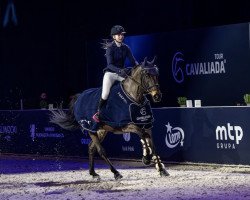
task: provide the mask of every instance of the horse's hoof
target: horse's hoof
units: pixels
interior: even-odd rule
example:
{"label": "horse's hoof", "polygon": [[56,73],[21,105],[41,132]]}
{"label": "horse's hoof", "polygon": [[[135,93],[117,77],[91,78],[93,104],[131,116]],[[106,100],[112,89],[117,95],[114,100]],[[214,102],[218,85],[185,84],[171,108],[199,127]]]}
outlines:
{"label": "horse's hoof", "polygon": [[99,181],[100,179],[99,173],[98,175],[96,172],[90,172],[90,175],[92,175],[92,178],[95,180]]}
{"label": "horse's hoof", "polygon": [[102,180],[101,179],[99,175],[94,175],[92,176],[93,180],[98,181]]}
{"label": "horse's hoof", "polygon": [[170,176],[170,175],[167,171],[166,169],[162,169],[160,172],[160,175],[161,177]]}
{"label": "horse's hoof", "polygon": [[118,180],[124,177],[118,172],[119,173],[114,174],[115,180]]}
{"label": "horse's hoof", "polygon": [[143,156],[142,159],[142,163],[147,166],[151,164],[151,159],[146,156]]}

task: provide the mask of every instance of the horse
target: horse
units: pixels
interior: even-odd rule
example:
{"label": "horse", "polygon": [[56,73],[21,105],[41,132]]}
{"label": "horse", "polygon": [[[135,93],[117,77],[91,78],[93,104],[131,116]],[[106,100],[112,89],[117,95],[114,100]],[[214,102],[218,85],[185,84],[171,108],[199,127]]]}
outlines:
{"label": "horse", "polygon": [[[50,122],[58,125],[64,129],[73,130],[80,128],[82,131],[87,130],[91,140],[88,147],[89,161],[89,174],[95,179],[100,180],[100,176],[95,172],[94,165],[94,156],[97,151],[100,156],[109,166],[112,173],[113,173],[116,180],[120,179],[123,177],[117,170],[106,155],[104,147],[101,144],[108,132],[116,134],[121,134],[130,132],[138,135],[142,146],[142,161],[144,165],[149,165],[154,164],[161,177],[162,176],[170,176],[160,158],[156,153],[152,138],[152,126],[153,118],[150,114],[151,108],[146,96],[150,95],[154,102],[160,102],[162,96],[158,80],[159,71],[157,66],[155,64],[155,58],[149,62],[146,57],[142,63],[132,68],[130,74],[127,74],[126,79],[119,83],[126,97],[135,105],[139,106],[139,111],[143,114],[135,119],[140,120],[145,123],[129,122],[122,120],[123,123],[120,123],[115,125],[104,120],[102,120],[102,110],[100,116],[101,122],[94,125],[96,132],[88,126],[92,122],[90,116],[86,121],[85,116],[78,117],[76,113],[81,113],[82,115],[86,115],[85,110],[89,110],[89,105],[87,109],[78,106],[85,103],[89,98],[88,94],[95,90],[91,90],[83,91],[83,96],[87,96],[84,101],[80,98],[82,94],[76,94],[69,104],[69,110],[67,114],[64,110],[51,111]],[[91,111],[91,117],[97,108],[97,103]],[[106,115],[110,116],[110,109],[106,109]],[[119,98],[124,102],[124,97],[119,94]],[[149,107],[145,108],[146,103]],[[111,107],[116,104],[112,103]],[[119,111],[115,110],[115,114]],[[146,116],[147,109],[149,111]],[[151,119],[151,121],[147,121],[147,119]],[[108,100],[112,98],[109,96]],[[118,109],[119,105],[115,108]],[[114,118],[117,118],[116,114]],[[111,90],[112,91],[114,86],[113,86]]]}

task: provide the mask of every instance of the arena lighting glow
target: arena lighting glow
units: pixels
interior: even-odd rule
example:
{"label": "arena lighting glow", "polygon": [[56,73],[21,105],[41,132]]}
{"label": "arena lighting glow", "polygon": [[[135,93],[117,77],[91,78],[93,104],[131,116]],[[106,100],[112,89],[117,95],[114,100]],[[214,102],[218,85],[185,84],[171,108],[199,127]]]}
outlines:
{"label": "arena lighting glow", "polygon": [[249,50],[250,48],[250,23],[248,23],[249,29]]}
{"label": "arena lighting glow", "polygon": [[[153,52],[153,46],[154,44],[153,37],[149,35],[141,35],[139,36],[129,36],[125,37],[125,43],[129,45],[135,57],[138,62],[142,62],[146,56],[148,56],[153,57],[148,59],[150,60],[155,56],[155,52]],[[126,64],[128,64],[127,62]]]}
{"label": "arena lighting glow", "polygon": [[11,20],[11,21],[16,27],[18,24],[16,13],[15,6],[12,0],[9,0],[7,5],[3,20],[3,27],[5,27],[9,24],[10,20]]}

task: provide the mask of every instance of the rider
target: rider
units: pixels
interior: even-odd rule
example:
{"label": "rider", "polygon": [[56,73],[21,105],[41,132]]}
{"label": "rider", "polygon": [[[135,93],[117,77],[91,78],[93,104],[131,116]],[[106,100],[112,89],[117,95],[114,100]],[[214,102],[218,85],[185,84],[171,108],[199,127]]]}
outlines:
{"label": "rider", "polygon": [[125,31],[123,27],[119,25],[116,25],[111,28],[111,36],[113,40],[112,42],[108,43],[106,43],[104,47],[106,50],[106,54],[105,54],[107,62],[107,66],[104,70],[104,75],[103,79],[102,92],[97,111],[93,116],[93,120],[97,122],[100,122],[99,117],[100,111],[102,107],[106,102],[108,98],[110,91],[111,88],[115,81],[123,81],[125,78],[127,73],[127,69],[124,65],[127,57],[132,65],[133,66],[138,65],[138,63],[135,59],[129,47],[129,46],[124,43],[123,43]]}

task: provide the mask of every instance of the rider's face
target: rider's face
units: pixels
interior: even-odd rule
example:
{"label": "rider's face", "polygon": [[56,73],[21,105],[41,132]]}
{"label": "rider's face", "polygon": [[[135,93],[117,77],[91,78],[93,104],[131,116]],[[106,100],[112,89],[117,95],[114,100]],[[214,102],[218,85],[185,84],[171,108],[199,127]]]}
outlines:
{"label": "rider's face", "polygon": [[124,35],[122,32],[121,34],[113,35],[113,39],[117,42],[121,43],[124,39]]}

